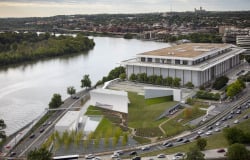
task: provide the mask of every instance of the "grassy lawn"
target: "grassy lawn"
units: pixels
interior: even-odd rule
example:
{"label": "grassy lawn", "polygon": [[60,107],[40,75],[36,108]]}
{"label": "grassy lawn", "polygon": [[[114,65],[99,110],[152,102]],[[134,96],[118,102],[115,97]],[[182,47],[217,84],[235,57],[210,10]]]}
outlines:
{"label": "grassy lawn", "polygon": [[[155,119],[159,116],[168,108],[178,103],[176,102],[168,102],[160,103],[149,105],[146,104],[146,99],[145,101],[144,96],[139,95],[136,93],[129,92],[128,94],[131,104],[129,104],[128,111],[129,112],[128,117],[128,125],[133,128],[149,128],[156,127],[163,121],[167,119],[158,120],[160,121],[155,121]],[[151,100],[150,104],[151,103],[158,101],[162,102],[159,100]]]}
{"label": "grassy lawn", "polygon": [[169,101],[173,101],[173,96],[166,96],[164,97],[160,97],[148,99],[146,99],[146,105],[151,105],[160,103],[164,103]]}
{"label": "grassy lawn", "polygon": [[101,109],[100,111],[99,108],[94,106],[93,106],[89,106],[85,114],[86,115],[102,115]]}
{"label": "grassy lawn", "polygon": [[99,124],[95,131],[93,136],[96,137],[112,137],[114,131],[117,127],[110,122],[112,121],[110,121],[106,118],[104,117]]}
{"label": "grassy lawn", "polygon": [[[207,112],[202,110],[201,110],[197,108],[195,109],[193,109],[191,114],[189,115],[191,116],[185,116],[185,110],[181,111],[183,112],[181,113],[174,118],[170,120],[167,122],[162,126],[166,133],[166,136],[172,136],[182,132],[185,130],[191,129],[191,127],[187,125],[184,125],[188,122],[205,114]],[[179,121],[180,120],[182,121]]]}

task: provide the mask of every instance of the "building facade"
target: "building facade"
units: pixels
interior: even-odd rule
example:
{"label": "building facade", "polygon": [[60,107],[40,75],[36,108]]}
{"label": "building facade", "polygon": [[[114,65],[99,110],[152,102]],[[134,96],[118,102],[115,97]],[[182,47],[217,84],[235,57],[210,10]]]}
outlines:
{"label": "building facade", "polygon": [[246,52],[249,54],[250,52],[250,35],[247,35],[243,36],[237,36],[236,39],[236,43],[238,46],[247,50]]}
{"label": "building facade", "polygon": [[247,50],[240,48],[230,44],[222,44],[200,43],[187,43],[183,44],[161,49],[147,52],[135,55],[137,58],[126,60],[120,63],[126,67],[127,79],[132,74],[146,73],[147,76],[154,75],[162,76],[163,78],[170,77],[177,77],[181,79],[181,85],[185,85],[186,83],[191,82],[196,86],[200,86],[209,83],[218,77],[222,76],[236,66],[240,64],[240,60],[239,55]]}

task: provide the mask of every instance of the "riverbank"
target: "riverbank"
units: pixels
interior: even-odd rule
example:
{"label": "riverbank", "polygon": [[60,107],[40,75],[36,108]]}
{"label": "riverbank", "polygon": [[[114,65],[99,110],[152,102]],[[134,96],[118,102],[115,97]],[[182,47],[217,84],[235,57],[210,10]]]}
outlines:
{"label": "riverbank", "polygon": [[91,49],[95,46],[94,40],[79,34],[75,36],[61,36],[57,37],[47,33],[38,35],[35,33],[18,33],[20,34],[14,33],[9,32],[7,33],[1,33],[0,36],[0,66],[3,66],[38,60],[46,58],[57,57],[65,55],[69,55],[82,52],[87,51]]}

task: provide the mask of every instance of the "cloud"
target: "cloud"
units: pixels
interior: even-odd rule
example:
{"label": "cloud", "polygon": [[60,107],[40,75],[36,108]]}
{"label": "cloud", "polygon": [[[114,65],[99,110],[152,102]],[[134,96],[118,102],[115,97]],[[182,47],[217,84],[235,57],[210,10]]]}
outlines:
{"label": "cloud", "polygon": [[170,11],[170,7],[174,11],[190,11],[201,6],[207,10],[250,10],[250,0],[0,0],[0,15],[1,17],[17,15],[15,16],[50,16],[60,14],[84,14],[107,13],[135,13],[158,12],[163,12]]}

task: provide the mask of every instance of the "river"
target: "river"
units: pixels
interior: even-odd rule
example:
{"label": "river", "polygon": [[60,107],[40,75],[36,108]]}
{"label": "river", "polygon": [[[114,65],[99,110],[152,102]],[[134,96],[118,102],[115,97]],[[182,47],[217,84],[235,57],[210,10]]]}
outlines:
{"label": "river", "polygon": [[136,39],[128,40],[122,38],[100,37],[93,37],[96,45],[93,49],[84,54],[79,54],[69,57],[65,57],[43,60],[27,64],[14,67],[9,67],[6,69],[0,69],[0,119],[3,119],[7,125],[6,134],[9,135],[13,133],[33,120],[43,113],[49,102],[53,94],[57,93],[61,94],[63,99],[68,96],[66,90],[67,86],[74,86],[78,92],[80,89],[80,81],[84,74],[89,74],[93,85],[104,76],[107,75],[110,70],[119,65],[119,62],[126,59],[133,58],[138,53],[152,50],[169,46],[167,43],[161,43],[157,42],[134,40]]}

